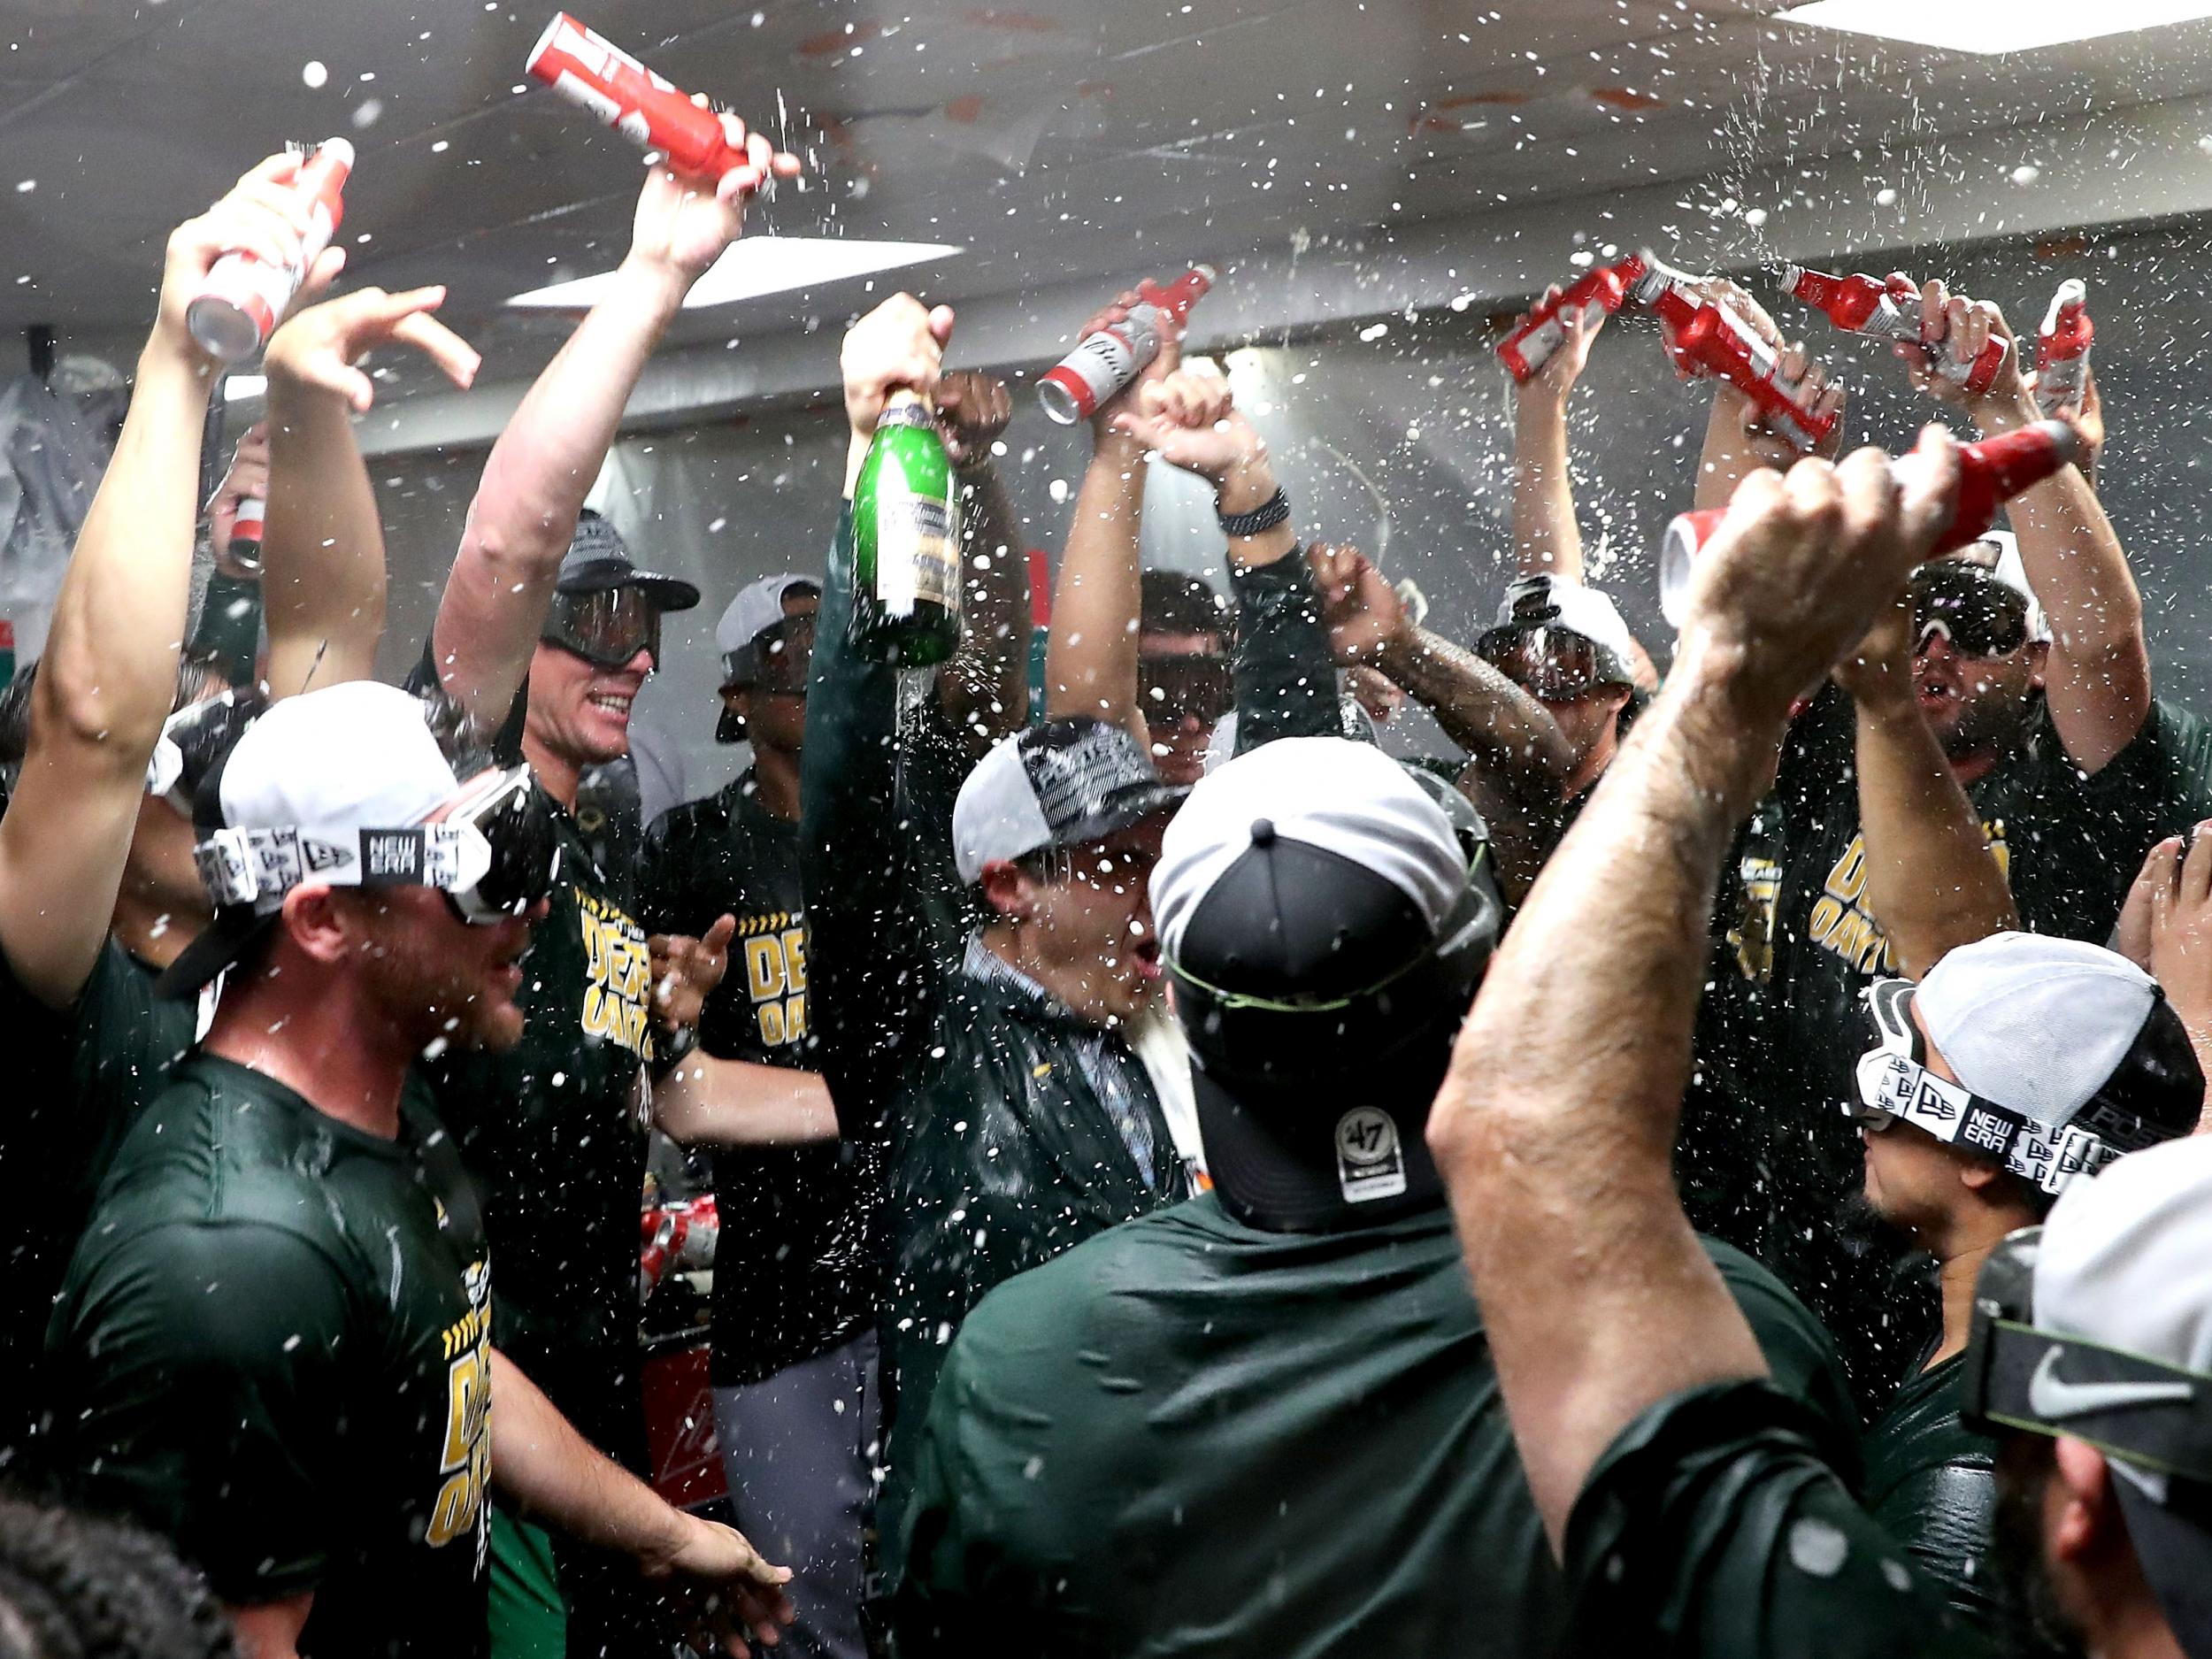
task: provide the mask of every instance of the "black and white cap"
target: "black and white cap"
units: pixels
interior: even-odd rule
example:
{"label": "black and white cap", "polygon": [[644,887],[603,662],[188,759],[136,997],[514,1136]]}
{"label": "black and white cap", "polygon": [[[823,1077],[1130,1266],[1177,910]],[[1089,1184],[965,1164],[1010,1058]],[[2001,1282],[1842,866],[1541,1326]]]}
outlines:
{"label": "black and white cap", "polygon": [[956,864],[962,881],[973,885],[990,864],[1013,861],[1045,849],[1079,845],[1105,839],[1181,802],[1188,789],[1163,783],[1133,735],[1120,726],[1087,717],[1053,720],[999,741],[972,770],[959,789],[952,818]]}
{"label": "black and white cap", "polygon": [[[2024,933],[2001,933],[1949,951],[1917,986],[1903,980],[1878,981],[1867,994],[1881,1042],[1858,1063],[1860,1107],[1901,1119],[1960,1148],[1993,1158],[2031,1185],[2052,1195],[2124,1154],[2192,1131],[2203,1107],[2204,1079],[2183,1026],[2151,975],[2114,951],[2087,942]],[[1956,1082],[1935,1076],[1923,1064],[1909,1016],[1913,1009]]]}
{"label": "black and white cap", "polygon": [[630,558],[626,544],[610,519],[588,508],[580,512],[568,552],[564,557],[557,579],[557,591],[565,595],[591,594],[625,588],[639,588],[663,611],[685,611],[699,604],[701,595],[696,585],[676,577],[637,567]]}
{"label": "black and white cap", "polygon": [[752,685],[759,676],[758,647],[763,635],[786,620],[785,597],[795,592],[818,597],[822,589],[818,580],[793,572],[763,577],[741,590],[723,612],[716,628],[716,644],[722,659],[725,687]]}
{"label": "black and white cap", "polygon": [[1487,842],[1471,810],[1471,837],[1404,767],[1370,744],[1319,737],[1280,740],[1228,762],[1200,782],[1167,830],[1150,888],[1164,961],[1189,1043],[1209,1168],[1225,1204],[1256,1225],[1300,1229],[1354,1223],[1377,1206],[1433,1202],[1440,1187],[1422,1141],[1426,1110],[1499,929],[1501,909],[1486,868]]}

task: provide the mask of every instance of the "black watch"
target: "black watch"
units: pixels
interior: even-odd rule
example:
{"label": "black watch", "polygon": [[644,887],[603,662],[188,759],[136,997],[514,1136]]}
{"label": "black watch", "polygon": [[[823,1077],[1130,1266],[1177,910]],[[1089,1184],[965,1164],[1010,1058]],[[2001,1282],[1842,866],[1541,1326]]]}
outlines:
{"label": "black watch", "polygon": [[696,1049],[700,1039],[697,1025],[694,1024],[679,1027],[672,1033],[658,1029],[654,1033],[651,1068],[656,1081],[664,1078]]}

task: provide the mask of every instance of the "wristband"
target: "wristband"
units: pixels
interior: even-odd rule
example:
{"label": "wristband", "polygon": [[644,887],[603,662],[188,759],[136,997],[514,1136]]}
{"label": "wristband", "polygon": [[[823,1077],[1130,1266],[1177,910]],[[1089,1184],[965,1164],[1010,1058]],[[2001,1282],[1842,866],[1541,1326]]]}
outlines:
{"label": "wristband", "polygon": [[696,1024],[679,1027],[672,1033],[655,1032],[650,1069],[655,1081],[664,1079],[696,1049],[700,1039]]}
{"label": "wristband", "polygon": [[1286,522],[1290,518],[1290,508],[1283,490],[1279,487],[1273,495],[1260,506],[1248,512],[1234,514],[1217,513],[1217,521],[1224,534],[1233,540],[1253,537]]}

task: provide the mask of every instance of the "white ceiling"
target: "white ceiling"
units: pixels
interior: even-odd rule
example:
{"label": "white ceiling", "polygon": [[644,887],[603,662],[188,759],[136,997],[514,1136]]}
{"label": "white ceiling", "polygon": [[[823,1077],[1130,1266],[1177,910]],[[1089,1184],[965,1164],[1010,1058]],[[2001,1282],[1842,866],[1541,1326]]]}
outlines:
{"label": "white ceiling", "polygon": [[[707,92],[807,152],[817,179],[761,209],[757,223],[782,233],[963,242],[967,255],[899,278],[956,301],[1036,291],[1103,272],[1116,278],[1366,227],[1455,221],[1472,237],[1516,242],[1532,207],[1596,216],[1625,193],[1680,180],[1686,219],[1723,223],[1747,257],[1781,229],[1793,204],[1771,182],[1800,169],[1920,195],[1952,145],[2041,172],[2110,165],[2082,148],[2080,119],[2212,92],[2212,26],[2190,25],[2008,59],[1933,55],[1768,21],[1777,0],[914,0],[903,4],[833,0],[594,0],[582,18],[687,89]],[[357,280],[449,283],[449,318],[488,353],[489,380],[527,374],[566,331],[562,317],[502,312],[507,296],[611,266],[624,245],[636,152],[522,78],[521,63],[552,8],[452,0],[0,0],[0,330],[48,323],[81,334],[141,326],[166,228],[282,140],[345,132],[359,149],[344,231]],[[672,343],[707,347],[833,322],[862,301],[858,283],[687,315]],[[1563,238],[1532,238],[1520,258],[1530,283],[1562,268]],[[1776,219],[1763,229],[1740,215],[1766,194]],[[302,80],[311,58],[329,72],[319,90]],[[1731,178],[1746,199],[1719,214]]]}

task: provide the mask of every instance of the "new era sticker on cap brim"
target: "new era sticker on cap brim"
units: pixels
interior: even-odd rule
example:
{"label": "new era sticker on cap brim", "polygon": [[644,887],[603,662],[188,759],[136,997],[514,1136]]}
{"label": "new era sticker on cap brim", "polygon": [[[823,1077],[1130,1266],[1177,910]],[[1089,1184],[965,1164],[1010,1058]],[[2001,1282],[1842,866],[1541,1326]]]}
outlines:
{"label": "new era sticker on cap brim", "polygon": [[1358,1203],[1402,1195],[1407,1189],[1405,1162],[1398,1128],[1390,1115],[1374,1107],[1356,1107],[1343,1115],[1337,1124],[1334,1138],[1340,1187],[1345,1202]]}

